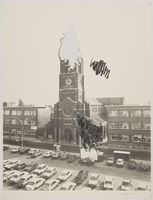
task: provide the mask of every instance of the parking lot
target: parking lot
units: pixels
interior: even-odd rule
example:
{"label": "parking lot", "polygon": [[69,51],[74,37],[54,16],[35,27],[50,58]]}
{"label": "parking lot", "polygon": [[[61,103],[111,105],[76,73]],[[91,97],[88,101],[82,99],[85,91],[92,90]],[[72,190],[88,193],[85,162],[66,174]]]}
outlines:
{"label": "parking lot", "polygon": [[[113,182],[114,190],[119,190],[119,188],[122,182],[123,178],[127,178],[131,179],[132,186],[131,190],[135,190],[137,187],[138,183],[142,182],[143,183],[147,185],[148,190],[150,190],[150,172],[142,172],[134,170],[130,170],[125,167],[121,168],[118,168],[114,166],[108,166],[106,165],[106,161],[95,163],[95,165],[94,166],[90,166],[80,165],[77,159],[73,162],[68,164],[67,160],[63,160],[50,158],[44,158],[43,155],[47,150],[41,150],[42,154],[39,156],[35,158],[31,158],[31,156],[26,154],[12,153],[11,153],[10,149],[4,151],[4,160],[8,159],[12,159],[19,160],[26,163],[33,162],[35,162],[39,164],[47,164],[49,168],[50,167],[55,167],[57,170],[57,172],[52,178],[56,179],[63,168],[64,169],[68,169],[72,171],[72,176],[66,181],[72,181],[75,177],[79,171],[83,169],[88,171],[89,173],[87,179],[80,185],[74,189],[79,190],[85,187],[88,187],[88,182],[90,178],[92,173],[98,173],[100,176],[100,181],[99,185],[95,188],[92,190],[103,190],[102,186],[104,181],[105,176],[110,176],[113,178]],[[12,185],[7,182],[9,181],[7,181],[3,183],[3,190],[26,190],[17,188],[15,184]],[[62,181],[55,189],[55,190],[59,190],[64,183]]]}

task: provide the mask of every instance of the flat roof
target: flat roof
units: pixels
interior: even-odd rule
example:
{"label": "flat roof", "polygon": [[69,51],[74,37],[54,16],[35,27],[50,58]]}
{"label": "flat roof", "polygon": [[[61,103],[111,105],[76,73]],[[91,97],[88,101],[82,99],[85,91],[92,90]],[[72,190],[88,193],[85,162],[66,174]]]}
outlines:
{"label": "flat roof", "polygon": [[130,152],[126,151],[113,151],[113,153],[126,154],[130,154]]}
{"label": "flat roof", "polygon": [[126,104],[122,105],[108,105],[104,106],[109,108],[110,106],[110,108],[113,107],[115,108],[116,107],[145,107],[143,106],[151,107],[151,105],[149,104],[140,104],[142,105],[138,104]]}

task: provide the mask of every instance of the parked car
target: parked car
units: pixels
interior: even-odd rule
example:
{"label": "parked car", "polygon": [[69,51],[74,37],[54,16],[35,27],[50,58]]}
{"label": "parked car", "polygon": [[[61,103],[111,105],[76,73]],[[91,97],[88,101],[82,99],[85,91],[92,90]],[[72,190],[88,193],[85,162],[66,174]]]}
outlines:
{"label": "parked car", "polygon": [[84,170],[80,170],[77,175],[74,179],[73,182],[74,182],[78,185],[82,184],[84,180],[86,180],[88,176],[88,171]]}
{"label": "parked car", "polygon": [[52,167],[49,168],[42,174],[41,175],[42,178],[47,179],[51,178],[51,177],[57,173],[57,172],[56,168]]}
{"label": "parked car", "polygon": [[27,166],[26,163],[22,162],[20,163],[19,163],[13,168],[16,170],[22,170]]}
{"label": "parked car", "polygon": [[46,179],[40,178],[35,178],[31,179],[27,185],[25,187],[26,190],[31,191],[38,189],[40,187],[44,184],[45,180]]}
{"label": "parked car", "polygon": [[139,191],[146,191],[148,189],[146,184],[142,183],[139,183],[136,189],[134,190]]}
{"label": "parked car", "polygon": [[42,164],[38,165],[38,166],[32,173],[39,175],[40,175],[48,169],[48,165],[46,164]]}
{"label": "parked car", "polygon": [[70,191],[75,190],[75,189],[77,185],[76,183],[72,182],[65,182],[67,183],[63,184],[59,190],[69,190]]}
{"label": "parked car", "polygon": [[7,171],[3,173],[3,182],[7,181],[10,177],[11,179],[11,176],[17,171],[15,170],[9,170],[11,171]]}
{"label": "parked car", "polygon": [[67,158],[67,153],[65,152],[61,152],[60,156],[60,160],[66,160]]}
{"label": "parked car", "polygon": [[52,156],[53,152],[54,151],[48,151],[44,153],[43,156],[44,158],[48,158]]}
{"label": "parked car", "polygon": [[14,147],[11,149],[11,153],[18,153],[20,151],[21,147]]}
{"label": "parked car", "polygon": [[54,159],[60,158],[60,152],[53,152],[52,157]]}
{"label": "parked car", "polygon": [[129,161],[127,167],[128,165],[128,169],[134,170],[134,168],[135,170],[137,165],[136,162],[137,161],[131,160]]}
{"label": "parked car", "polygon": [[14,167],[20,163],[20,161],[18,160],[11,160],[11,161],[3,167],[7,170],[14,169]]}
{"label": "parked car", "polygon": [[92,190],[91,187],[83,187],[79,190],[90,191]]}
{"label": "parked car", "polygon": [[24,171],[26,171],[30,173],[31,172],[37,168],[38,167],[38,163],[32,162],[30,163],[28,163],[26,167],[25,166]]}
{"label": "parked car", "polygon": [[23,188],[32,180],[30,179],[37,178],[37,175],[35,174],[27,174],[23,176],[22,176],[17,183],[17,187],[19,188]]}
{"label": "parked car", "polygon": [[43,191],[48,191],[53,190],[59,185],[60,181],[57,179],[49,179],[49,180],[44,183],[44,185],[39,189]]}
{"label": "parked car", "polygon": [[63,169],[65,170],[63,170],[59,173],[58,178],[60,181],[66,181],[71,175],[72,177],[72,172],[69,170]]}
{"label": "parked car", "polygon": [[16,172],[9,180],[9,183],[12,184],[16,184],[22,176],[26,175],[29,173],[27,172],[18,172],[20,171]]}
{"label": "parked car", "polygon": [[88,182],[88,186],[92,188],[99,186],[100,182],[100,175],[95,173],[91,174],[91,176]]}
{"label": "parked car", "polygon": [[28,155],[30,155],[36,151],[36,149],[35,148],[31,148],[30,150],[29,148]]}
{"label": "parked car", "polygon": [[120,187],[120,189],[126,191],[130,191],[132,188],[131,180],[129,179],[123,179],[122,183]]}
{"label": "parked car", "polygon": [[124,165],[124,160],[119,158],[116,160],[116,166],[119,167],[123,167]]}
{"label": "parked car", "polygon": [[7,150],[8,148],[9,150],[9,146],[5,145],[3,145],[3,151]]}
{"label": "parked car", "polygon": [[67,157],[67,162],[74,162],[76,160],[76,156],[74,155],[69,155],[68,159]]}
{"label": "parked car", "polygon": [[22,147],[19,152],[20,154],[24,154],[28,153],[30,149],[25,147]]}
{"label": "parked car", "polygon": [[3,160],[3,167],[8,164],[13,160],[10,159],[6,159],[8,160]]}
{"label": "parked car", "polygon": [[112,157],[108,157],[107,162],[108,167],[109,166],[113,166],[114,162],[114,158]]}
{"label": "parked car", "polygon": [[106,190],[113,190],[114,189],[113,182],[113,178],[111,177],[105,177],[104,180],[103,189]]}
{"label": "parked car", "polygon": [[31,154],[31,158],[35,158],[41,155],[42,153],[40,150],[38,151],[36,151]]}
{"label": "parked car", "polygon": [[145,163],[141,162],[140,164],[139,162],[138,168],[139,170],[144,171],[150,171],[151,169],[151,165],[149,163]]}

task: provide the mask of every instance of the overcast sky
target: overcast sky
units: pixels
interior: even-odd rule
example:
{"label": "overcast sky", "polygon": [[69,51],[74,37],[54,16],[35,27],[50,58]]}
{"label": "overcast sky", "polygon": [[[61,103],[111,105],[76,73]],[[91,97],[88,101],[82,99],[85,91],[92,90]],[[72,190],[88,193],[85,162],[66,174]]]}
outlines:
{"label": "overcast sky", "polygon": [[[60,67],[58,55],[58,51],[60,46],[60,39],[66,31],[69,25],[72,24],[76,32],[81,52],[84,60],[85,94],[88,97],[112,97],[121,96],[125,97],[127,103],[144,103],[151,99],[151,6],[146,4],[117,4],[113,5],[109,4],[62,4],[38,3],[6,4],[3,8],[2,30],[3,76],[4,100],[17,102],[21,97],[25,104],[33,104],[37,105],[52,104],[58,102],[59,88],[59,71]],[[92,69],[88,66],[92,58],[98,61],[101,59],[106,61],[109,69],[111,70],[109,79],[100,76],[96,76]]]}

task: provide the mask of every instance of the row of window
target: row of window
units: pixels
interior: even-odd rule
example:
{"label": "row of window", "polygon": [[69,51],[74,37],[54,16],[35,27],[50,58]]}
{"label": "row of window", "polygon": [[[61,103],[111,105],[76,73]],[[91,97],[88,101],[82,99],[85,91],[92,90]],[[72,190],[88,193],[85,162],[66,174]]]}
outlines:
{"label": "row of window", "polygon": [[112,110],[110,111],[109,112],[109,117],[130,117],[128,116],[133,117],[150,117],[151,115],[151,114],[150,110],[142,110],[144,111],[138,110],[131,111],[123,110]]}
{"label": "row of window", "polygon": [[[139,142],[137,143],[142,142],[150,142],[151,140],[149,136],[135,135],[133,135],[132,138],[132,142]],[[129,142],[129,136],[125,135],[111,135],[110,137],[110,141],[118,141],[125,142]]]}
{"label": "row of window", "polygon": [[[10,119],[12,120],[8,119],[4,119],[4,124],[11,124],[15,125],[16,124],[21,124],[21,122],[19,120],[15,119]],[[28,118],[27,118],[23,120],[23,124],[26,125],[36,125],[36,121]]]}
{"label": "row of window", "polygon": [[9,110],[4,110],[4,115],[18,115],[19,116],[23,114],[26,116],[36,116],[36,110],[24,110],[26,111],[18,110],[11,110],[13,111]]}
{"label": "row of window", "polygon": [[[128,123],[114,122],[113,123],[109,123],[109,129],[129,129],[129,124]],[[131,123],[131,129],[136,130],[143,130],[141,129],[146,130],[150,130],[150,126],[152,126],[148,123],[142,123],[144,124],[138,123]]]}
{"label": "row of window", "polygon": [[91,112],[92,111],[94,113],[100,112],[101,111],[101,107],[99,106],[92,106]]}

